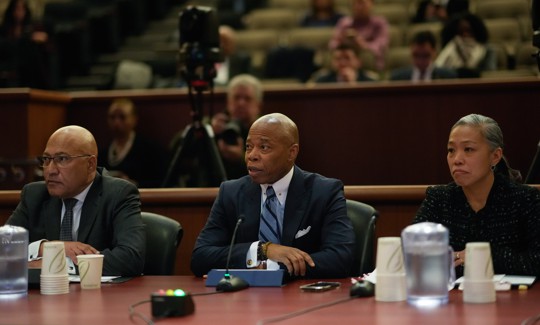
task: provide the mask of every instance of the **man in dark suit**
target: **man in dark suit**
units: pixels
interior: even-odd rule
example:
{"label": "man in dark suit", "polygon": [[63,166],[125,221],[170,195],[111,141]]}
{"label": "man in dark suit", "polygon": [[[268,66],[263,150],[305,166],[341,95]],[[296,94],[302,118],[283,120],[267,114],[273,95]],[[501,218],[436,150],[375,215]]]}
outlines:
{"label": "man in dark suit", "polygon": [[229,82],[232,79],[237,75],[249,73],[251,72],[251,56],[246,52],[238,51],[236,45],[236,33],[233,28],[222,24],[219,28],[220,45],[223,55],[224,61],[216,64],[216,70],[217,74],[213,81],[216,86],[226,86]]}
{"label": "man in dark suit", "polygon": [[[196,242],[192,256],[191,269],[195,275],[202,276],[213,268],[225,268],[232,234],[239,216],[244,216],[245,220],[239,227],[235,244],[233,245],[230,264],[230,268],[285,268],[292,277],[327,278],[338,278],[350,275],[354,237],[352,226],[347,214],[342,182],[304,171],[295,165],[299,147],[298,130],[294,122],[284,115],[276,113],[263,116],[252,125],[247,138],[245,158],[249,175],[239,179],[222,183],[207,222]],[[267,228],[272,228],[276,239],[269,239]],[[270,209],[275,219],[270,223],[267,218]]]}
{"label": "man in dark suit", "polygon": [[[31,265],[40,266],[42,251],[42,242],[48,240],[64,240],[66,255],[71,262],[77,264],[77,255],[99,253],[104,255],[103,275],[137,276],[141,274],[144,266],[145,244],[145,232],[141,217],[140,200],[137,188],[130,182],[104,175],[101,168],[96,167],[97,157],[97,146],[94,138],[88,130],[78,126],[66,126],[53,133],[47,143],[43,156],[38,158],[43,169],[44,181],[27,184],[22,190],[20,203],[6,223],[23,227],[29,231],[29,258]],[[74,203],[71,210],[69,200]],[[68,220],[71,224],[65,225]]]}
{"label": "man in dark suit", "polygon": [[346,42],[337,46],[332,52],[331,70],[325,74],[320,75],[315,78],[315,83],[340,83],[355,84],[359,82],[374,81],[363,68],[363,63],[360,57],[359,48],[355,45]]}
{"label": "man in dark suit", "polygon": [[390,80],[408,80],[416,82],[423,81],[430,81],[436,79],[452,79],[458,77],[455,70],[442,67],[436,67],[433,63],[437,55],[436,40],[432,32],[428,31],[421,31],[414,35],[411,44],[411,53],[413,65],[406,67],[399,68],[390,72]]}

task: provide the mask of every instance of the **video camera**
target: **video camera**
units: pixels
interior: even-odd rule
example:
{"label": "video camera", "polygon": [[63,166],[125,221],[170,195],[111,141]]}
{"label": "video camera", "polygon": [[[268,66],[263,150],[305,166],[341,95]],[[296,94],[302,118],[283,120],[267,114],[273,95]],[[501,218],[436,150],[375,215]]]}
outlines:
{"label": "video camera", "polygon": [[196,6],[189,6],[179,14],[179,68],[182,76],[189,86],[201,91],[213,86],[213,80],[216,75],[215,64],[224,60],[220,49],[220,45],[218,19],[214,10],[210,7]]}

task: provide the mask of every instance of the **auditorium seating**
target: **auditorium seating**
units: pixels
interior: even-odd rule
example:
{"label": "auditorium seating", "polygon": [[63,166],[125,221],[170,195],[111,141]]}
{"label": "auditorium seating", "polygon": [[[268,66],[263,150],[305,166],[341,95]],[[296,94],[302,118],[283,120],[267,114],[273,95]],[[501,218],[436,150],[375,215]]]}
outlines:
{"label": "auditorium seating", "polygon": [[[73,37],[69,46],[62,46],[65,60],[60,59],[65,70],[64,74],[84,76],[92,74],[95,80],[107,80],[110,76],[111,67],[123,58],[140,59],[152,65],[163,67],[171,67],[177,50],[177,44],[173,42],[167,43],[167,37],[177,29],[178,21],[178,14],[183,7],[179,5],[174,6],[168,1],[168,14],[164,15],[164,0],[155,1],[143,0],[63,0],[62,3],[86,3],[85,23],[76,26],[87,25],[85,35],[81,37]],[[300,18],[309,8],[310,0],[267,0],[267,7],[252,11],[243,18],[247,29],[238,32],[238,48],[252,54],[253,71],[260,79],[265,79],[264,70],[266,55],[272,48],[280,46],[303,46],[311,48],[315,51],[315,65],[323,66],[328,62],[326,45],[332,34],[332,30],[328,28],[318,29],[300,29],[298,25]],[[470,0],[470,11],[485,19],[490,35],[490,42],[496,45],[499,55],[507,55],[499,58],[499,68],[505,70],[514,69],[518,60],[523,61],[522,57],[518,59],[518,44],[530,41],[532,33],[528,0]],[[414,24],[409,21],[415,12],[419,0],[375,0],[374,14],[386,17],[390,24],[390,49],[408,46],[413,35],[420,30],[431,30],[440,42],[440,34],[443,24],[438,22],[418,24]],[[336,7],[345,13],[350,13],[350,0],[335,0]],[[105,87],[105,82],[92,81],[79,88],[98,88]],[[214,2],[206,0],[194,0],[187,3],[195,5],[208,5]],[[63,15],[53,15],[54,22],[59,23],[67,19]],[[45,0],[44,8],[50,3],[57,3],[61,0]],[[50,15],[54,10],[43,8],[43,15]],[[72,21],[78,15],[68,14]],[[106,74],[93,75],[96,70]],[[499,51],[501,43],[504,47],[504,51]],[[70,78],[72,87],[75,78]],[[151,21],[159,18],[159,22]]]}

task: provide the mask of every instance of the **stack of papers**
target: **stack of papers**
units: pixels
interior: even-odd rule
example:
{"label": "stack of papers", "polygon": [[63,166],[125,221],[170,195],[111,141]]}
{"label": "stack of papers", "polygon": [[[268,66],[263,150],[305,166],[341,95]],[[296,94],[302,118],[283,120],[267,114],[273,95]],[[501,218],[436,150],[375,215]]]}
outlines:
{"label": "stack of papers", "polygon": [[[110,282],[115,279],[121,277],[119,276],[102,276],[101,278],[101,282],[103,283]],[[72,282],[80,282],[80,276],[76,275],[69,275],[69,281]]]}

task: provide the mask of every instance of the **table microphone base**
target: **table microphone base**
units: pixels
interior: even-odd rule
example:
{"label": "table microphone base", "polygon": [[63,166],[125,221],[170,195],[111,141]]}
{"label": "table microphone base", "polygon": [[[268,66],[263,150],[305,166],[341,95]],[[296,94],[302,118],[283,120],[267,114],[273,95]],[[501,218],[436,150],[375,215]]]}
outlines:
{"label": "table microphone base", "polygon": [[249,287],[249,283],[242,279],[243,278],[233,276],[227,274],[220,280],[216,286],[216,291],[231,292],[237,291],[245,289]]}

